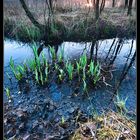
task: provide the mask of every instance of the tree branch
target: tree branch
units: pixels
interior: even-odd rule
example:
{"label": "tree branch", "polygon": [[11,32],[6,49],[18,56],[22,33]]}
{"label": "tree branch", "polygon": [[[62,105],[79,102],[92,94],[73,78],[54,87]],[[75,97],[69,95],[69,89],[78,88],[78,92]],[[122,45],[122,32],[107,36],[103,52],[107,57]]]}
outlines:
{"label": "tree branch", "polygon": [[24,0],[20,0],[20,2],[22,6],[26,13],[26,14],[32,23],[37,27],[42,30],[44,27],[44,25],[40,24],[34,17],[28,8]]}

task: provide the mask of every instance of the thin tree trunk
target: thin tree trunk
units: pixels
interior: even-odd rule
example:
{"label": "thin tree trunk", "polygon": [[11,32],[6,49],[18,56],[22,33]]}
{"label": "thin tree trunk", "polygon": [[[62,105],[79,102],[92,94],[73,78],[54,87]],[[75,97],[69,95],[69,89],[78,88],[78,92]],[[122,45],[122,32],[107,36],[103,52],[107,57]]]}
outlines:
{"label": "thin tree trunk", "polygon": [[105,0],[102,0],[100,8],[100,15],[103,10],[105,6]]}
{"label": "thin tree trunk", "polygon": [[20,2],[22,6],[26,13],[26,14],[32,23],[37,27],[42,30],[44,27],[44,25],[40,24],[34,17],[28,8],[24,0],[20,0]]}
{"label": "thin tree trunk", "polygon": [[125,0],[125,8],[129,7],[128,6],[128,0]]}
{"label": "thin tree trunk", "polygon": [[48,7],[49,12],[49,16],[51,16],[53,13],[53,1],[51,0],[46,0],[46,3]]}
{"label": "thin tree trunk", "polygon": [[112,0],[112,7],[115,7],[115,0]]}
{"label": "thin tree trunk", "polygon": [[95,19],[98,20],[99,16],[99,0],[96,0],[95,13]]}
{"label": "thin tree trunk", "polygon": [[128,10],[127,15],[131,15],[132,13],[131,14],[132,10],[132,6],[133,0],[129,0]]}
{"label": "thin tree trunk", "polygon": [[95,8],[96,2],[94,1],[96,0],[93,0],[93,6],[95,10]]}

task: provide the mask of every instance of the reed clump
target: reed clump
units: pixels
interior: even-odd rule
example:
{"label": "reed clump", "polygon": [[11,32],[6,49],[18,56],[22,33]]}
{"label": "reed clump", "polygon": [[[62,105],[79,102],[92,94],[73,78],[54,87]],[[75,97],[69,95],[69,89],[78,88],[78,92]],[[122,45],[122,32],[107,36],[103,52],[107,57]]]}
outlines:
{"label": "reed clump", "polygon": [[99,62],[97,62],[97,64],[92,60],[89,64],[88,60],[89,61],[85,53],[81,56],[79,60],[77,60],[74,62],[67,60],[66,62],[64,59],[64,50],[63,48],[59,54],[60,55],[56,55],[55,50],[53,47],[49,46],[49,48],[51,56],[51,61],[48,61],[45,57],[44,53],[41,54],[42,57],[39,57],[37,53],[37,46],[35,42],[32,48],[34,56],[34,58],[29,60],[28,60],[27,64],[19,65],[15,66],[14,61],[11,57],[10,62],[10,66],[12,71],[14,75],[18,81],[21,81],[25,78],[23,77],[27,77],[27,73],[32,75],[32,77],[36,84],[38,84],[41,86],[43,86],[49,84],[52,80],[56,80],[56,82],[61,83],[68,81],[71,83],[75,81],[77,81],[83,85],[83,93],[87,93],[88,91],[88,86],[89,82],[91,83],[93,87],[97,84],[101,77],[100,67],[101,67]]}

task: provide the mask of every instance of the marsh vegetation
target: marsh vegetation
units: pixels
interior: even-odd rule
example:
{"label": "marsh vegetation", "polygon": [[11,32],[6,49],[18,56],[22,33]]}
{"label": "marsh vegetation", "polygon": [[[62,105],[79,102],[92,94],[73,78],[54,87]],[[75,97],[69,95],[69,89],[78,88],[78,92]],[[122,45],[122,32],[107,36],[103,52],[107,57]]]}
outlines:
{"label": "marsh vegetation", "polygon": [[[59,1],[55,0],[25,1],[27,0],[12,1],[6,0],[4,6],[4,37],[5,35],[4,47],[4,135],[5,139],[21,139],[26,140],[31,139],[46,140],[57,139],[68,139],[73,140],[96,139],[100,140],[111,139],[136,139],[136,125],[135,121],[136,113],[136,35],[136,8],[135,1],[131,0],[114,0],[112,1],[102,0],[84,1],[74,0]],[[119,123],[118,128],[116,123]]]}

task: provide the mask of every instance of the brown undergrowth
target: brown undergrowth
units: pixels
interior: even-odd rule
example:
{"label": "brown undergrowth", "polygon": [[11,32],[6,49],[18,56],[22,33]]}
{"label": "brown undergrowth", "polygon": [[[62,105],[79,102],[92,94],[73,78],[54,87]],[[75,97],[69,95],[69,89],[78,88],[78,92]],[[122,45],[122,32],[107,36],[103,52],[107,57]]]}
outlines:
{"label": "brown undergrowth", "polygon": [[74,135],[72,136],[71,140],[107,140],[119,140],[123,139],[128,140],[135,140],[136,138],[136,122],[127,118],[126,116],[123,116],[118,113],[111,111],[103,115],[99,116],[93,119],[94,120],[90,120],[87,122],[79,125],[81,126],[76,130]]}

